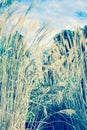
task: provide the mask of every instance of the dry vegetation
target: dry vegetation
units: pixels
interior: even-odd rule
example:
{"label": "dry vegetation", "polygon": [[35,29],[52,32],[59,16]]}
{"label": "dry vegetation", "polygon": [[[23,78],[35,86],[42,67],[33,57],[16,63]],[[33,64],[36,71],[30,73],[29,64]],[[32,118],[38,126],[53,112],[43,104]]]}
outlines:
{"label": "dry vegetation", "polygon": [[[4,35],[3,28],[6,29],[5,22],[0,21],[0,35],[1,33],[0,40],[0,130],[25,130],[25,121],[26,123],[26,128],[28,124],[30,128],[29,130],[47,130],[47,126],[51,130],[59,129],[64,130],[66,125],[66,130],[83,130],[81,129],[87,130],[87,107],[86,103],[87,97],[87,31],[86,29],[85,34],[83,29],[78,29],[75,31],[65,30],[55,36],[54,41],[51,45],[47,47],[47,46],[44,42],[46,30],[46,26],[41,27],[36,33],[31,41],[29,41],[31,46],[27,47],[27,46],[24,42],[25,37],[20,34],[23,26],[24,21],[27,16],[24,16],[19,20],[17,24],[14,25],[8,35]],[[19,26],[20,30],[15,32],[15,26]],[[0,20],[4,19],[4,15],[2,15]],[[54,126],[49,126],[50,122],[50,123]],[[58,124],[56,124],[52,124],[54,122]],[[2,27],[2,23],[3,23],[3,27]]]}

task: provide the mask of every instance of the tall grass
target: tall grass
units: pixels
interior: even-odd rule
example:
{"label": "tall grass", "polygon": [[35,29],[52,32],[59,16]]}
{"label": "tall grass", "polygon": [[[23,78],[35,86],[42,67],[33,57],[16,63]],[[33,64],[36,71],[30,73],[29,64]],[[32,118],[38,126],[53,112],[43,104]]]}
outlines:
{"label": "tall grass", "polygon": [[[24,44],[23,46],[23,43],[21,35],[16,34],[16,37],[15,35],[13,36],[10,35],[8,39],[3,40],[5,41],[0,41],[3,43],[1,43],[3,47],[3,51],[0,57],[1,63],[1,67],[0,72],[1,72],[0,76],[1,90],[1,130],[4,126],[6,130],[8,126],[11,129],[15,129],[19,127],[20,127],[21,124],[22,126],[25,120],[27,108],[29,97],[32,88],[31,86],[30,88],[31,84],[29,80],[30,76],[28,79],[27,74],[25,76],[25,69],[27,72],[27,67],[28,67],[30,63],[29,53],[28,49],[27,51]],[[26,107],[24,107],[25,105]]]}
{"label": "tall grass", "polygon": [[[5,18],[3,17],[7,15],[6,11],[1,17],[2,19],[0,26],[1,30],[0,31],[1,36],[0,39],[0,130],[24,130],[26,126],[26,128],[30,130],[41,130],[52,129],[56,130],[63,129],[72,130],[76,129],[83,130],[81,129],[87,130],[87,105],[86,107],[87,99],[87,76],[86,72],[87,68],[87,64],[86,60],[87,54],[87,38],[83,30],[79,29],[75,31],[65,30],[58,34],[54,37],[54,41],[52,44],[50,40],[50,46],[44,42],[50,32],[47,30],[46,25],[39,28],[34,35],[31,41],[28,42],[29,48],[25,42],[25,37],[27,36],[22,36],[20,33],[22,29],[27,18],[27,14],[31,8],[29,8],[26,13],[26,15],[23,15],[15,25],[11,28],[10,32],[6,35],[3,30],[3,28],[6,29],[6,24],[13,15],[14,11],[9,18],[6,16],[6,23],[4,21],[2,25],[2,22]],[[19,26],[19,31],[15,31],[15,26]],[[27,29],[27,34],[30,29]]]}

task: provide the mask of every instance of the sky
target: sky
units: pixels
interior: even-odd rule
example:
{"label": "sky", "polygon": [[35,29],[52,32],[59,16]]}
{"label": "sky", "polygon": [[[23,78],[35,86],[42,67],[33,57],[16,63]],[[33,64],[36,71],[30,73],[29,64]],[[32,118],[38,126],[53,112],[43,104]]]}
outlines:
{"label": "sky", "polygon": [[[73,28],[77,26],[85,26],[83,25],[87,24],[87,0],[37,0],[35,1],[40,1],[36,5],[31,11],[32,20],[34,18],[35,18],[42,22],[47,21],[49,22],[49,25],[56,27],[60,30],[65,28],[69,28],[69,27]],[[28,0],[23,1],[25,2],[21,1],[25,4],[28,5]]]}
{"label": "sky", "polygon": [[[47,22],[50,27],[50,28],[54,28],[55,32],[60,31],[67,28],[73,29],[78,27],[81,26],[83,26],[87,24],[87,0],[37,0],[35,1],[39,4],[36,4],[34,8],[32,8],[30,15],[31,13],[31,19],[36,19],[40,22],[43,23]],[[28,0],[24,0],[23,4],[24,4],[28,6]],[[29,0],[29,4],[30,2],[30,0]]]}
{"label": "sky", "polygon": [[[29,29],[28,33],[32,38],[36,30],[38,30],[39,27],[44,25],[45,23],[47,26],[48,31],[49,29],[50,37],[53,37],[54,35],[62,30],[67,29],[75,29],[78,27],[82,26],[87,25],[87,0],[35,0],[33,6],[29,12],[28,12],[24,22],[23,25],[24,26],[21,32],[24,36],[26,29],[30,28]],[[5,24],[7,24],[7,29],[6,27],[7,32],[9,31],[12,26],[16,25],[16,24],[21,17],[25,15],[30,6],[30,5],[32,2],[32,0],[18,0],[21,2],[19,2],[15,0],[11,6],[6,9],[3,15],[4,16],[0,16],[0,19],[4,18]],[[10,18],[8,17],[12,12],[13,10],[13,13]],[[16,26],[16,29],[20,28],[18,27],[20,26]],[[6,18],[7,16],[8,20]],[[28,38],[29,40],[29,37]]]}

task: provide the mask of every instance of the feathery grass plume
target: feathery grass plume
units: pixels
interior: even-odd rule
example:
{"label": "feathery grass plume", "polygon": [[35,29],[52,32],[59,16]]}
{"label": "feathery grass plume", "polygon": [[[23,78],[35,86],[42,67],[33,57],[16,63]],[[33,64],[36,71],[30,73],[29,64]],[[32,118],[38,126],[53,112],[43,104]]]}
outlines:
{"label": "feathery grass plume", "polygon": [[[0,76],[1,90],[1,126],[0,126],[2,130],[4,126],[6,130],[9,129],[18,129],[18,127],[22,129],[24,129],[20,126],[24,124],[27,110],[27,108],[29,97],[32,87],[30,87],[32,83],[31,84],[31,80],[29,80],[30,77],[31,79],[31,76],[28,77],[27,73],[25,74],[25,70],[27,71],[27,66],[29,67],[33,65],[29,63],[31,63],[32,62],[31,57],[30,59],[30,54],[29,49],[28,51],[23,43],[23,36],[16,32],[14,36],[10,35],[7,40],[4,36],[4,40],[2,39],[0,40],[2,45],[0,59],[1,63],[1,67],[0,72],[1,72]],[[33,71],[32,68],[31,71]],[[31,60],[31,62],[29,61]]]}
{"label": "feathery grass plume", "polygon": [[[25,44],[22,42],[24,42],[23,38],[24,39],[22,35],[16,31],[16,32],[12,29],[8,35],[4,35],[4,32],[6,30],[5,23],[6,25],[7,20],[9,21],[14,12],[11,12],[13,13],[9,16],[7,16],[6,22],[4,22],[4,17],[2,17],[7,15],[8,14],[2,14],[1,19],[1,25],[3,22],[3,26],[2,28],[2,26],[1,27],[0,34],[1,32],[0,45],[0,129],[4,129],[9,130],[19,129],[24,130],[24,126],[26,118],[26,114],[27,114],[29,98],[32,88],[33,88],[32,83],[32,72],[34,76],[35,70],[32,69],[35,68],[34,59],[33,61],[32,56],[29,50],[27,49]],[[23,25],[23,23],[21,28],[20,26],[20,29],[22,29]],[[4,28],[4,30],[3,32],[3,27],[5,27]]]}
{"label": "feathery grass plume", "polygon": [[[0,130],[25,130],[23,129],[36,130],[66,130],[64,129],[74,130],[79,129],[77,130],[87,129],[87,104],[86,106],[87,100],[87,29],[86,25],[82,30],[80,28],[75,31],[65,30],[58,34],[54,38],[54,43],[48,43],[44,40],[49,36],[50,32],[46,24],[41,27],[36,31],[31,40],[28,41],[28,44],[25,44],[26,35],[22,37],[21,32],[28,17],[29,12],[33,6],[36,6],[34,1],[31,6],[27,10],[25,14],[21,16],[18,20],[11,28],[7,36],[5,32],[9,23],[14,18],[16,9],[10,6],[0,17],[0,35],[1,33],[0,40]],[[17,31],[15,31],[17,26],[20,29]],[[28,27],[26,34],[30,31]]]}
{"label": "feathery grass plume", "polygon": [[[46,49],[45,48],[42,52],[41,60],[42,66],[42,78],[35,87],[34,86],[32,91],[31,91],[29,107],[29,114],[28,112],[29,117],[26,121],[26,128],[38,130],[46,130],[50,129],[51,130],[60,129],[64,130],[66,129],[73,130],[77,129],[81,130],[82,128],[86,130],[87,128],[87,113],[86,115],[87,109],[86,101],[87,97],[87,89],[86,70],[87,66],[86,65],[87,60],[86,59],[86,52],[87,48],[86,41],[87,40],[84,35],[84,33],[81,29],[77,29],[76,31],[65,30],[55,36],[54,41],[54,42],[51,46]],[[32,122],[30,118],[31,113],[32,111],[32,117],[31,115],[32,120]],[[39,61],[38,64],[39,66]]]}

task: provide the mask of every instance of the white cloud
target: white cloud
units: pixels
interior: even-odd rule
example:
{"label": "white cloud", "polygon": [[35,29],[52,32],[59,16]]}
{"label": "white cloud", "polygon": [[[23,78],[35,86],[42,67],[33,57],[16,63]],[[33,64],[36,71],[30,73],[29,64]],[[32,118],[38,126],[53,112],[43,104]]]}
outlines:
{"label": "white cloud", "polygon": [[55,29],[61,31],[59,30],[64,29],[71,26],[71,28],[74,27],[75,29],[75,26],[79,26],[82,25],[80,26],[87,24],[87,20],[85,18],[81,20],[81,19],[77,14],[79,11],[87,13],[87,4],[86,0],[53,0],[49,1],[51,0],[46,0],[43,2],[41,2],[41,0],[40,1],[40,2],[37,6],[31,10],[30,17],[31,19],[35,18],[39,20],[38,21],[41,23],[44,22],[48,22],[49,20],[49,26],[53,28],[54,27]]}
{"label": "white cloud", "polygon": [[[42,0],[36,0],[40,2],[39,3],[33,8],[31,10],[28,14],[26,19],[23,25],[25,27],[22,30],[23,35],[24,33],[29,26],[31,26],[30,22],[34,21],[31,29],[32,36],[42,24],[47,22],[48,23],[47,28],[53,30],[50,33],[50,37],[52,38],[55,34],[63,29],[68,28],[72,29],[77,27],[78,26],[85,26],[83,25],[87,24],[87,20],[85,18],[83,19],[80,18],[79,15],[76,14],[79,12],[85,12],[86,15],[87,13],[87,1],[85,0],[44,0],[41,2]],[[9,11],[10,13],[12,8],[13,10],[15,7],[15,11],[12,15],[12,19],[11,16],[7,23],[9,24],[9,20],[11,23],[11,25],[16,25],[17,21],[23,16],[29,7],[30,3],[30,0],[22,0],[22,2],[18,3],[19,2],[14,2],[14,3]],[[18,26],[15,27],[18,29]],[[38,25],[37,23],[38,20]],[[36,22],[36,25],[35,23]]]}

